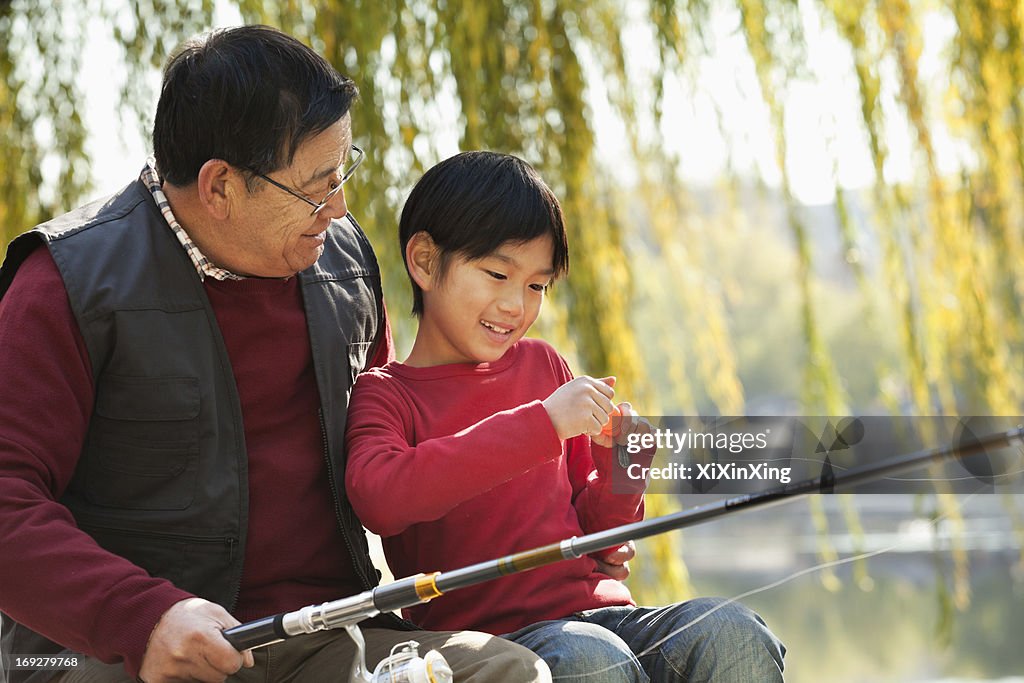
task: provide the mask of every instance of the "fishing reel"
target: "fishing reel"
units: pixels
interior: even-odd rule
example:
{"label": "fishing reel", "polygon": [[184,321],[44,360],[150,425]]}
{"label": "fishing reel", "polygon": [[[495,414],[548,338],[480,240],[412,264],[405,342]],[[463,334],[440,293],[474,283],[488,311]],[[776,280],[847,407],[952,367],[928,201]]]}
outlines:
{"label": "fishing reel", "polygon": [[453,683],[453,673],[445,658],[435,650],[430,650],[421,658],[418,652],[418,643],[412,640],[395,645],[388,657],[378,663],[372,674],[367,670],[365,659],[365,640],[357,625],[346,625],[345,629],[356,644],[356,651],[349,677],[350,683]]}

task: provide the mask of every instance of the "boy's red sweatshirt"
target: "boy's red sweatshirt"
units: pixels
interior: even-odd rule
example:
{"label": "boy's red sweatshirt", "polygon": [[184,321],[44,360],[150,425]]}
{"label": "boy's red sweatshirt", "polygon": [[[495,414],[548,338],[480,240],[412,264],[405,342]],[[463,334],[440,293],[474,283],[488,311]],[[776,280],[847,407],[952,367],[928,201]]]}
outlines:
{"label": "boy's red sweatshirt", "polygon": [[[356,384],[349,411],[347,485],[349,498],[366,527],[381,535],[389,564],[398,578],[421,572],[444,571],[642,519],[644,503],[640,486],[632,493],[613,493],[610,475],[614,452],[592,444],[586,435],[560,442],[541,400],[573,378],[564,360],[546,342],[523,338],[497,362],[414,368],[397,362],[364,373]],[[500,635],[538,621],[564,617],[577,611],[633,603],[626,585],[597,571],[594,560],[584,556],[460,590],[407,610],[406,616],[424,628],[443,630],[474,629]]]}

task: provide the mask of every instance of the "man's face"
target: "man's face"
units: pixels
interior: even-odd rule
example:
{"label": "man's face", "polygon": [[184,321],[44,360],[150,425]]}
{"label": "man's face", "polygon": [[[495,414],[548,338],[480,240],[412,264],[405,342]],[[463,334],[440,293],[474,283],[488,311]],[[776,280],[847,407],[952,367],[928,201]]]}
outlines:
{"label": "man's face", "polygon": [[[267,182],[261,182],[261,186],[252,195],[244,191],[235,196],[230,217],[219,229],[220,251],[229,255],[223,266],[241,275],[265,277],[289,277],[313,265],[323,252],[327,229],[331,220],[342,217],[347,213],[344,191],[340,191],[315,215],[310,216],[313,206]],[[342,167],[349,157],[352,141],[350,116],[347,115],[319,134],[305,141],[298,149],[291,165],[268,174],[273,179],[318,204],[339,182]]]}

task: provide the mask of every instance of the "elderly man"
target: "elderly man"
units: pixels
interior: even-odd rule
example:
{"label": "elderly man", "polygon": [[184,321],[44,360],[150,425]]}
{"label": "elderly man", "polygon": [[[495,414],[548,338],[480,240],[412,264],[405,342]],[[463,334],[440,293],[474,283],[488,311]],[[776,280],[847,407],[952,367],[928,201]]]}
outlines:
{"label": "elderly man", "polygon": [[[244,621],[364,591],[378,582],[361,527],[344,494],[344,436],[348,398],[357,373],[393,358],[375,256],[362,231],[347,211],[343,185],[364,156],[353,144],[349,108],[357,93],[354,84],[300,42],[268,27],[253,26],[215,32],[188,42],[166,68],[153,131],[154,158],[124,190],[37,227],[12,242],[0,273],[0,606],[4,613],[2,649],[10,681],[233,680],[337,680],[347,669],[355,648],[343,630],[298,638],[254,653],[233,651],[220,631]],[[525,648],[480,633],[428,633],[389,615],[369,622],[364,630],[371,667],[397,643],[413,639],[446,655],[460,681],[549,681],[547,667]],[[66,651],[88,655],[69,671],[11,669],[14,657]]]}

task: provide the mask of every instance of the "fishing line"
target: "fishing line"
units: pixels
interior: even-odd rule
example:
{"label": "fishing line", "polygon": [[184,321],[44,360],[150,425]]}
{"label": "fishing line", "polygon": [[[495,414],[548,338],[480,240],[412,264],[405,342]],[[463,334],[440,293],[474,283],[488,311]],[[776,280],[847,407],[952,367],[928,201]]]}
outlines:
{"label": "fishing line", "polygon": [[[825,562],[800,570],[780,579],[744,592],[723,601],[665,636],[635,655],[637,659],[651,653],[673,637],[703,620],[717,611],[746,598],[778,587],[803,576],[819,571],[836,567],[888,553],[896,549],[901,543],[895,543],[887,547],[836,560]],[[962,511],[971,499],[985,491],[980,488],[956,503],[956,508],[934,518],[927,522],[928,526],[935,527],[954,513]],[[624,662],[590,672],[585,675],[594,675],[629,665]],[[578,674],[553,676],[553,679],[575,678]],[[966,533],[954,535],[950,538],[962,538]],[[999,476],[1009,476],[1009,474],[1004,474]]]}

